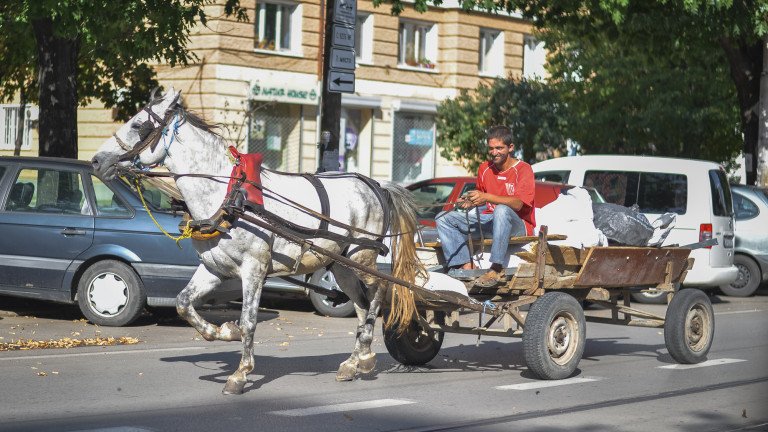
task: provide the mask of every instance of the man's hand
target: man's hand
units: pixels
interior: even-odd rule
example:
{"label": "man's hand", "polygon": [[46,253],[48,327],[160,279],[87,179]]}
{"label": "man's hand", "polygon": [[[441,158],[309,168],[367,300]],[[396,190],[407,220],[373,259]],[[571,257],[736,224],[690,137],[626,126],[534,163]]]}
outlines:
{"label": "man's hand", "polygon": [[486,194],[478,190],[472,190],[465,195],[465,199],[464,203],[468,203],[465,208],[480,206],[485,205],[488,201]]}

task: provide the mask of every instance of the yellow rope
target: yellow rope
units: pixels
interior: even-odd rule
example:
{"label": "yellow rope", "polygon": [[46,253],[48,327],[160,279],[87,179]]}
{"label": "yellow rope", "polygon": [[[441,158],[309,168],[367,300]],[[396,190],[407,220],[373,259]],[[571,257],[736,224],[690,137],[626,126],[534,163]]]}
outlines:
{"label": "yellow rope", "polygon": [[142,203],[143,207],[154,223],[163,234],[176,242],[177,246],[181,249],[180,241],[184,239],[192,237],[192,229],[190,225],[191,220],[188,221],[184,230],[179,236],[175,237],[169,233],[160,225],[152,214],[145,200],[141,191],[141,186],[140,182],[138,178],[136,178],[135,181],[136,188]]}

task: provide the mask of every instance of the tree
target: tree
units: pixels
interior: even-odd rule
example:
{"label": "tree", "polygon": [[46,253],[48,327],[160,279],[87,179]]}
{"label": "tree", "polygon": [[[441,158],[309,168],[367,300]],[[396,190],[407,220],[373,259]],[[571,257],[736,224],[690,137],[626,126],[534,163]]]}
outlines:
{"label": "tree", "polygon": [[559,98],[546,83],[536,80],[517,79],[508,78],[495,80],[492,85],[481,84],[473,91],[462,90],[457,98],[445,100],[438,107],[437,120],[437,128],[440,132],[437,138],[437,144],[443,157],[460,161],[463,166],[471,171],[476,171],[480,164],[487,159],[487,151],[485,145],[485,128],[498,124],[510,126],[515,137],[516,148],[522,151],[524,160],[533,161],[565,150],[566,141],[564,136],[565,118]]}
{"label": "tree", "polygon": [[[614,32],[583,34],[581,28],[567,25],[551,27],[539,33],[551,53],[548,66],[552,82],[568,108],[568,136],[579,142],[585,152],[658,155],[704,159],[720,162],[732,160],[742,146],[736,91],[729,78],[727,61],[723,52],[709,36],[696,31],[691,18],[665,15],[659,6],[650,1],[633,12],[633,18]],[[684,43],[673,33],[687,26],[689,30]]]}
{"label": "tree", "polygon": [[[205,25],[207,19],[205,7],[212,0],[182,0],[178,1],[146,0],[10,0],[0,3],[0,50],[3,60],[0,69],[0,100],[8,100],[24,88],[30,102],[40,104],[39,129],[40,155],[77,158],[77,107],[96,97],[108,107],[116,107],[119,118],[126,119],[145,103],[149,90],[158,85],[155,74],[148,62],[160,62],[171,65],[185,65],[196,57],[186,49],[190,31],[198,22]],[[234,14],[239,19],[245,19],[245,12],[237,0],[226,0],[225,14]],[[37,83],[37,92],[31,89]]]}
{"label": "tree", "polygon": [[[758,137],[763,136],[762,146],[768,146],[768,71],[763,66],[764,56],[768,55],[768,0],[687,0],[681,1],[657,0],[653,1],[637,0],[604,1],[600,0],[461,0],[461,6],[466,9],[519,11],[540,29],[568,27],[579,30],[582,35],[618,33],[623,26],[635,18],[637,10],[652,3],[662,15],[688,21],[692,24],[683,26],[678,30],[671,29],[670,37],[678,38],[682,47],[687,47],[689,32],[699,33],[692,39],[699,42],[705,33],[721,47],[727,59],[731,78],[736,89],[744,149],[749,165],[747,169],[747,184],[755,184],[758,167]],[[394,14],[403,9],[403,0],[374,0],[374,4],[390,3]],[[415,0],[414,7],[418,10],[425,10],[428,4],[441,4],[443,0]],[[759,112],[761,107],[763,112],[763,131],[762,136]],[[760,169],[765,171],[768,161],[760,160]],[[762,148],[760,157],[768,157],[768,148]],[[760,95],[761,77],[765,91]],[[634,42],[642,44],[642,39]],[[648,25],[656,25],[651,21]]]}

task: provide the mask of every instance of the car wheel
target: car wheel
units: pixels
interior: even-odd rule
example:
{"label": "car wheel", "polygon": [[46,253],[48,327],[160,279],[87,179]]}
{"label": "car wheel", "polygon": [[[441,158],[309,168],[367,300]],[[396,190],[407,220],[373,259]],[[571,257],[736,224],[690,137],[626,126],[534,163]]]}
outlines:
{"label": "car wheel", "polygon": [[86,318],[91,322],[98,325],[118,327],[128,325],[140,316],[146,303],[146,296],[142,281],[130,266],[122,262],[113,260],[103,260],[95,263],[88,267],[79,280],[77,294],[79,307]]}
{"label": "car wheel", "polygon": [[657,291],[655,292],[635,292],[631,293],[631,296],[634,301],[645,304],[666,304],[668,291]]}
{"label": "car wheel", "polygon": [[[319,314],[331,317],[338,317],[340,318],[354,316],[355,314],[354,304],[351,300],[341,303],[334,304],[333,300],[324,295],[310,290],[309,298],[315,309]],[[330,290],[342,291],[338,285],[335,277],[331,271],[326,269],[320,269],[314,273],[310,279],[310,283]]]}
{"label": "car wheel", "polygon": [[736,255],[734,258],[734,264],[738,269],[738,278],[729,285],[723,285],[719,288],[726,296],[743,297],[747,297],[753,294],[759,287],[761,280],[761,273],[758,264],[750,258],[744,255]]}

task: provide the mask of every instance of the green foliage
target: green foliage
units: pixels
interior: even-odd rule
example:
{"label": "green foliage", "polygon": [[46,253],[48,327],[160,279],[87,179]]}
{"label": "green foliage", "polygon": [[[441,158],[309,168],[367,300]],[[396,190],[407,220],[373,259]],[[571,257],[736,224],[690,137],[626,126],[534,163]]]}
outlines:
{"label": "green foliage", "polygon": [[563,133],[565,122],[559,97],[552,91],[551,87],[540,81],[528,80],[499,79],[489,86],[481,83],[473,92],[463,90],[458,97],[444,101],[438,106],[437,121],[437,144],[443,157],[457,161],[469,171],[474,172],[487,158],[487,150],[485,140],[485,131],[488,127],[499,124],[511,127],[515,138],[516,148],[524,151],[523,159],[530,161],[542,158],[565,150],[565,139]]}
{"label": "green foliage", "polygon": [[[205,24],[208,18],[204,8],[213,0],[9,0],[0,3],[0,52],[3,60],[0,69],[0,100],[6,101],[13,97],[21,86],[29,86],[37,75],[38,55],[55,55],[60,53],[39,51],[47,48],[37,46],[33,26],[36,22],[49,21],[57,38],[75,42],[78,49],[75,83],[79,100],[83,105],[96,97],[108,107],[117,107],[121,118],[131,115],[145,102],[151,88],[157,85],[155,73],[148,65],[153,62],[184,66],[197,58],[186,49],[191,29],[199,22]],[[245,20],[245,11],[236,0],[226,0],[225,13]],[[30,94],[30,102],[37,102],[37,94]]]}

